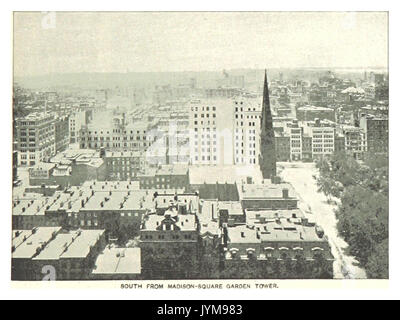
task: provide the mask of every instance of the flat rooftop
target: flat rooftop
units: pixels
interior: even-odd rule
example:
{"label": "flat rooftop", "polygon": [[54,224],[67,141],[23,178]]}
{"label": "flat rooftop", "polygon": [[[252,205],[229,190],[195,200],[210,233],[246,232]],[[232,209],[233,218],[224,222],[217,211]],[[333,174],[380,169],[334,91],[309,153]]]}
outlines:
{"label": "flat rooftop", "polygon": [[62,254],[60,258],[86,258],[89,253],[92,247],[97,244],[100,239],[100,237],[104,234],[105,230],[84,230],[75,240],[74,242],[69,245],[67,251]]}
{"label": "flat rooftop", "polygon": [[229,215],[243,215],[244,213],[242,206],[240,201],[219,201],[218,204],[219,210],[228,210]]}
{"label": "flat rooftop", "polygon": [[109,275],[116,274],[141,274],[141,248],[111,248],[107,247],[98,257],[96,261],[94,271],[93,269],[92,274],[98,275],[103,274]]}
{"label": "flat rooftop", "polygon": [[[36,231],[32,234],[32,230],[28,231],[24,231],[17,237],[13,238],[13,246],[15,246],[15,250],[12,254],[12,258],[23,259],[29,259],[33,257],[36,253],[38,249],[47,244],[53,236],[57,234],[61,229],[61,227],[40,227],[35,229]],[[22,241],[20,241],[19,237],[22,237]]]}
{"label": "flat rooftop", "polygon": [[239,196],[241,200],[248,199],[255,199],[253,198],[262,199],[283,199],[283,190],[286,189],[288,190],[288,199],[297,199],[295,191],[291,184],[287,183],[283,183],[275,184],[271,183],[271,180],[265,179],[263,184],[247,184],[237,185],[238,193],[239,191]]}

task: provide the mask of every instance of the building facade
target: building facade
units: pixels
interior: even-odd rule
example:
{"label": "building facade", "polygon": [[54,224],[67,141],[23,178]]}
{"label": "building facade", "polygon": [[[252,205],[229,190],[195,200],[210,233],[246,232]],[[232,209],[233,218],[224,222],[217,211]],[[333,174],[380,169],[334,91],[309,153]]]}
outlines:
{"label": "building facade", "polygon": [[42,161],[48,160],[56,153],[55,136],[55,119],[54,115],[47,113],[33,113],[23,118],[16,119],[16,134],[18,157],[18,165],[23,166],[33,166]]}

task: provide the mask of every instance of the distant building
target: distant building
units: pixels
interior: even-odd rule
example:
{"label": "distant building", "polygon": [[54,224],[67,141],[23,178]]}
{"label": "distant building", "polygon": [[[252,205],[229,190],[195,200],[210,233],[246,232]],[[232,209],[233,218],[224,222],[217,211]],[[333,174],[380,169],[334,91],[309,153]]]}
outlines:
{"label": "distant building", "polygon": [[[351,155],[356,159],[362,159],[362,155],[366,150],[366,138],[365,134],[362,129],[358,127],[350,126],[341,126],[340,131],[344,138],[344,149],[347,153]],[[336,139],[340,139],[337,136]]]}
{"label": "distant building", "polygon": [[275,138],[276,156],[276,160],[281,162],[290,161],[291,156],[290,155],[290,149],[291,151],[290,144],[290,137],[283,134],[275,131]]}
{"label": "distant building", "polygon": [[271,180],[265,179],[263,184],[259,185],[255,184],[243,184],[237,186],[240,201],[244,209],[267,209],[271,210],[286,209],[293,209],[297,208],[298,199],[292,186],[286,183],[280,183],[279,177],[275,177]]}
{"label": "distant building", "polygon": [[59,185],[62,187],[75,186],[80,185],[86,181],[91,180],[97,180],[104,181],[106,178],[106,165],[103,159],[99,157],[99,153],[92,150],[70,149],[60,153],[50,159],[51,163],[39,163],[29,170],[29,181],[30,185]]}
{"label": "distant building", "polygon": [[233,151],[234,149],[234,165],[258,165],[258,157],[260,153],[260,146],[259,137],[260,133],[261,105],[258,99],[236,99],[234,102],[235,109]]}
{"label": "distant building", "polygon": [[18,178],[18,151],[14,150],[13,149],[12,160],[12,178],[13,182],[17,180]]}
{"label": "distant building", "polygon": [[203,100],[190,101],[189,107],[190,153],[192,164],[208,165],[227,164],[233,164],[232,131],[233,133],[233,107],[230,101],[222,100]]}
{"label": "distant building", "polygon": [[56,153],[63,151],[67,149],[70,142],[69,127],[69,116],[61,116],[55,119],[55,143]]}
{"label": "distant building", "polygon": [[71,113],[69,117],[69,125],[70,143],[72,144],[76,143],[80,143],[80,131],[82,128],[86,123],[86,112],[84,111],[80,111],[76,110]]}
{"label": "distant building", "polygon": [[317,118],[322,120],[327,119],[325,120],[335,121],[335,110],[330,108],[323,107],[309,106],[303,106],[305,107],[301,107],[297,108],[296,113],[296,118],[300,121],[313,121]]}
{"label": "distant building", "polygon": [[366,138],[366,147],[368,152],[375,152],[379,153],[384,152],[388,152],[388,138],[389,134],[388,127],[388,117],[379,117],[363,114],[360,119],[360,127],[365,134]]}
{"label": "distant building", "polygon": [[336,131],[335,127],[335,123],[327,120],[323,121],[319,119],[315,119],[315,121],[310,122],[306,122],[304,126],[304,131],[308,136],[312,137],[312,153],[313,159],[333,154],[335,145],[335,135]]}
{"label": "distant building", "polygon": [[138,173],[144,166],[144,162],[142,154],[138,151],[106,151],[105,153],[104,160],[106,164],[107,170],[107,180],[126,180],[130,179],[132,180],[136,177]]}
{"label": "distant building", "polygon": [[154,168],[143,173],[138,173],[136,178],[140,183],[140,187],[143,189],[187,189],[189,186],[189,171],[188,166],[184,165],[165,165],[157,168]]}

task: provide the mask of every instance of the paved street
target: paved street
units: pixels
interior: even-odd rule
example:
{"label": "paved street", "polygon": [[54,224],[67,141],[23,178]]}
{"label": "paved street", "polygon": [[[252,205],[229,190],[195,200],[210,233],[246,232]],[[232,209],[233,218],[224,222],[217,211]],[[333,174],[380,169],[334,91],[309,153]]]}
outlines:
{"label": "paved street", "polygon": [[334,264],[334,278],[337,279],[347,278],[352,279],[362,279],[367,277],[364,270],[354,265],[355,259],[344,254],[344,250],[347,246],[346,242],[338,236],[336,225],[337,221],[334,213],[335,205],[328,204],[326,196],[322,193],[318,193],[316,182],[313,178],[313,175],[318,175],[318,171],[315,167],[314,163],[278,163],[278,170],[282,178],[286,181],[291,183],[295,189],[303,203],[299,206],[306,212],[313,215],[315,222],[323,228],[328,237],[332,248],[332,252],[336,260]]}

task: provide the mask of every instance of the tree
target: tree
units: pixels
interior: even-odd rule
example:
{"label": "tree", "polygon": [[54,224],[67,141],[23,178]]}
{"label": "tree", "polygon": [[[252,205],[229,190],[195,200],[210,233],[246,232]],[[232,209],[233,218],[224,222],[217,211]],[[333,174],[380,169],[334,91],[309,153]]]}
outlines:
{"label": "tree", "polygon": [[349,245],[347,251],[356,258],[361,267],[365,268],[368,277],[375,278],[384,278],[388,276],[388,188],[388,159],[386,154],[367,154],[364,162],[360,162],[342,153],[336,153],[329,159],[324,159],[317,162],[317,166],[320,175],[317,179],[318,191],[324,193],[330,200],[331,196],[337,197],[341,200],[336,213],[338,221],[337,227],[339,233]]}

